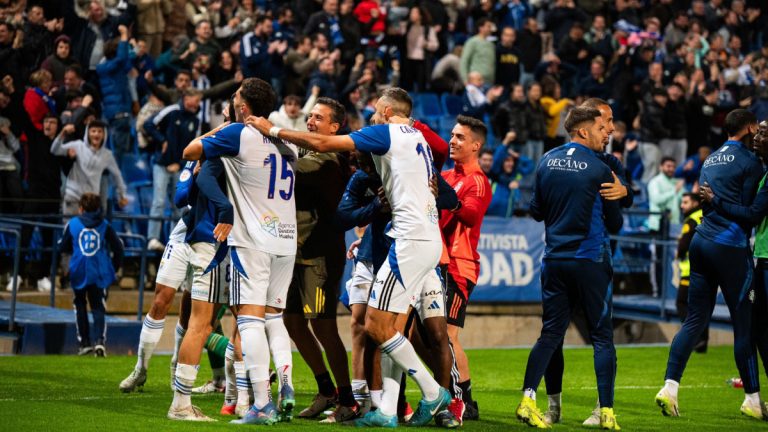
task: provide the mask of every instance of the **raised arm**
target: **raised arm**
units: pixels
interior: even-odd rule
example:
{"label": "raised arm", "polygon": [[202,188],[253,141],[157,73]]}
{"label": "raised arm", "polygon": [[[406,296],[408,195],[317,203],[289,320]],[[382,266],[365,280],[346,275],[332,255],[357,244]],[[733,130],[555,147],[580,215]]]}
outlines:
{"label": "raised arm", "polygon": [[300,147],[310,150],[322,153],[331,152],[351,151],[355,149],[354,141],[347,135],[322,135],[314,133],[293,131],[276,127],[266,119],[262,117],[249,116],[245,121],[246,125],[256,128],[260,133],[282,139],[293,143]]}

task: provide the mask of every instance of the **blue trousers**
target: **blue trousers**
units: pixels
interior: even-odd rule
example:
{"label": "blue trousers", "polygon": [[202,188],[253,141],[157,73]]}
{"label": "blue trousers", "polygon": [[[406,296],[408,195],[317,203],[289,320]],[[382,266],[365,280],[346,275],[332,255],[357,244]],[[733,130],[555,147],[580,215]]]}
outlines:
{"label": "blue trousers", "polygon": [[74,289],[74,303],[79,343],[81,347],[91,346],[90,327],[88,318],[87,307],[89,303],[93,319],[94,334],[96,338],[96,344],[104,344],[106,340],[106,326],[105,322],[106,302],[107,289],[103,288],[99,288],[95,285],[89,285],[81,289]]}
{"label": "blue trousers", "polygon": [[616,361],[616,355],[613,342],[611,281],[612,269],[610,262],[596,262],[581,259],[543,260],[541,278],[542,283],[543,325],[541,333],[528,358],[523,388],[536,390],[554,353],[561,345],[571,319],[571,313],[576,306],[580,306],[584,312],[594,353],[594,364],[601,407],[613,407]]}
{"label": "blue trousers", "polygon": [[702,333],[708,326],[716,301],[718,287],[720,287],[729,310],[734,331],[734,354],[737,367],[744,384],[744,393],[753,393],[759,391],[758,371],[752,336],[752,315],[755,297],[752,287],[753,268],[751,251],[748,247],[740,248],[722,245],[695,234],[691,242],[689,253],[691,268],[690,284],[688,294],[688,314],[680,330],[672,341],[665,379],[670,379],[680,382],[688,360],[694,347],[700,339]]}

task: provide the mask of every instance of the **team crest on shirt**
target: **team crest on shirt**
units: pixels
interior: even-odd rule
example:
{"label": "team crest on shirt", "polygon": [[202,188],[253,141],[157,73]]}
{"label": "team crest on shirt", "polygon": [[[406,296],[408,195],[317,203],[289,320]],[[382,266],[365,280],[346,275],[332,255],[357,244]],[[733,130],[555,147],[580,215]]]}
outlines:
{"label": "team crest on shirt", "polygon": [[188,170],[183,170],[181,174],[179,179],[181,182],[185,182],[190,179],[191,175],[192,175],[190,171]]}

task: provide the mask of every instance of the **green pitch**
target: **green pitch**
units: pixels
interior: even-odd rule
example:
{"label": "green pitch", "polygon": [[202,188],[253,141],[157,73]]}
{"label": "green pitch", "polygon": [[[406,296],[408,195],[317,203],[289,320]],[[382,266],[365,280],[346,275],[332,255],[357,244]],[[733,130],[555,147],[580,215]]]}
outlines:
{"label": "green pitch", "polygon": [[[67,356],[21,356],[17,357],[0,357],[0,430],[11,431],[118,431],[172,431],[253,429],[255,427],[225,424],[230,419],[217,415],[223,399],[221,395],[193,396],[193,402],[219,422],[198,424],[166,420],[165,416],[172,398],[169,386],[169,356],[157,356],[152,358],[148,381],[143,393],[121,394],[117,385],[131,370],[135,362],[135,357],[115,356],[102,359]],[[621,426],[625,431],[768,430],[768,423],[744,418],[738,411],[744,396],[742,390],[729,388],[724,381],[736,374],[731,347],[715,347],[705,355],[693,354],[680,391],[681,419],[663,418],[654,403],[654,395],[662,385],[668,347],[618,348],[618,371],[615,409]],[[478,350],[469,352],[473,373],[473,395],[480,405],[481,421],[465,423],[464,430],[528,430],[514,418],[514,411],[520,399],[520,389],[529,349],[510,349],[505,350]],[[555,426],[555,430],[585,430],[580,422],[589,415],[596,401],[596,388],[590,349],[567,349],[563,402],[563,423]],[[298,355],[294,354],[295,368],[294,376],[299,410],[309,403],[316,388],[313,378]],[[273,430],[347,430],[341,426],[320,425],[313,421],[295,420],[291,423],[272,426]],[[408,399],[415,408],[419,396],[413,383],[409,382]],[[198,383],[211,375],[204,355]],[[539,398],[539,408],[546,409],[546,397],[542,387]]]}

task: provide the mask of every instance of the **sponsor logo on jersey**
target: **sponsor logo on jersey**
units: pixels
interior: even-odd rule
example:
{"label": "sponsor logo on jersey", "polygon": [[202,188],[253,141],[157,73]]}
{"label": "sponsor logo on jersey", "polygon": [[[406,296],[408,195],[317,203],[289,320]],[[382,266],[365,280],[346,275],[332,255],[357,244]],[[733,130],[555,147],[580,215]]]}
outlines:
{"label": "sponsor logo on jersey", "polygon": [[729,146],[725,146],[719,151],[709,156],[705,161],[703,165],[703,168],[711,167],[712,166],[727,165],[735,160],[735,155],[725,153]]}
{"label": "sponsor logo on jersey", "polygon": [[569,158],[552,158],[547,161],[546,167],[557,170],[572,171],[576,172],[586,170],[588,167],[588,163],[584,161],[580,161]]}
{"label": "sponsor logo on jersey", "polygon": [[434,205],[430,204],[428,204],[426,214],[428,218],[428,219],[431,223],[436,224],[438,220],[438,214],[437,209]]}
{"label": "sponsor logo on jersey", "polygon": [[278,237],[278,230],[279,218],[275,216],[269,215],[263,215],[261,222],[262,229],[268,234],[274,237]]}
{"label": "sponsor logo on jersey", "polygon": [[428,308],[428,310],[435,310],[440,309],[440,306],[436,299],[430,305]]}

